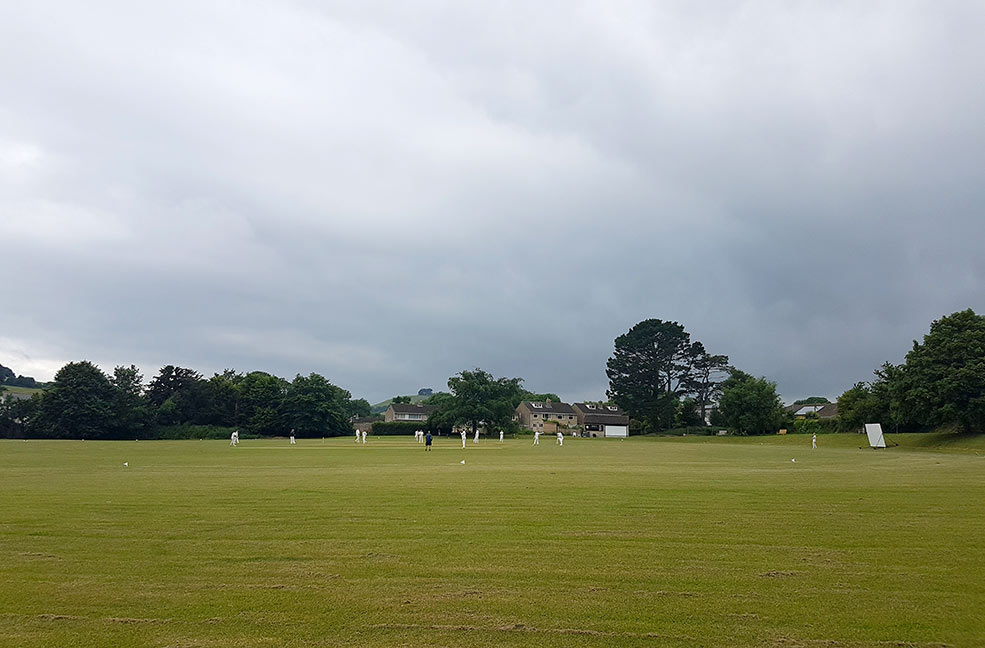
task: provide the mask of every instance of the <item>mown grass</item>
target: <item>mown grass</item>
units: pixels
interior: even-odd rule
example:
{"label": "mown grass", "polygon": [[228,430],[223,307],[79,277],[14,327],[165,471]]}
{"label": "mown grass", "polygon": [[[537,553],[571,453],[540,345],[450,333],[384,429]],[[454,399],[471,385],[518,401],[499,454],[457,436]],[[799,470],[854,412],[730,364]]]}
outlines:
{"label": "mown grass", "polygon": [[431,454],[408,438],[377,438],[359,447],[349,439],[248,441],[233,450],[225,441],[89,442],[0,441],[0,646],[790,646],[985,645],[985,461],[979,440],[890,436],[899,446],[882,451],[860,450],[864,435],[824,435],[812,452],[809,437],[567,440],[561,449],[546,437],[536,449],[527,439],[462,448],[456,440],[441,438]]}

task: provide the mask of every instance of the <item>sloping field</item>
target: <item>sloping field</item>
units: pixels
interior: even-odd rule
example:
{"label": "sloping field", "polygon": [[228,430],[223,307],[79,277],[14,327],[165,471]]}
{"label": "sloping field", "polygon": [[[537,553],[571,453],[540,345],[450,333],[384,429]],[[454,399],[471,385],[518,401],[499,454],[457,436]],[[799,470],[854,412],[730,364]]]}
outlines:
{"label": "sloping field", "polygon": [[235,449],[224,442],[0,442],[0,646],[808,646],[985,646],[985,458],[979,441],[887,436],[901,446],[882,451],[860,450],[864,435],[819,436],[819,449],[811,452],[809,438],[569,440],[560,449],[546,436],[536,449],[526,440],[482,443],[462,450],[459,441],[440,437],[430,454],[410,439],[382,438],[358,446],[349,439],[245,442]]}

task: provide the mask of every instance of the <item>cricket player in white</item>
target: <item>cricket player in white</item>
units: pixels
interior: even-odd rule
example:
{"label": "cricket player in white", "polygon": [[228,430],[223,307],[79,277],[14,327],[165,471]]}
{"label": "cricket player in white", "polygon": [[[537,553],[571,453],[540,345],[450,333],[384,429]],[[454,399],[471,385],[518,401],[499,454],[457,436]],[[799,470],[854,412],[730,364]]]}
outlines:
{"label": "cricket player in white", "polygon": [[463,450],[466,446],[467,435],[465,430],[462,430],[461,433],[462,444]]}
{"label": "cricket player in white", "polygon": [[292,429],[290,433],[290,445],[294,445],[296,444],[295,439],[295,432],[293,428]]}
{"label": "cricket player in white", "polygon": [[367,433],[364,429],[362,432],[362,444],[364,444],[366,443],[366,439]]}
{"label": "cricket player in white", "polygon": [[473,442],[474,444],[478,444],[479,440],[479,429],[477,428],[475,432]]}
{"label": "cricket player in white", "polygon": [[238,441],[238,431],[239,430],[235,431],[231,434],[231,444],[230,442],[231,447],[233,447],[237,445]]}
{"label": "cricket player in white", "polygon": [[562,446],[563,446],[563,433],[559,431],[557,434],[557,445]]}
{"label": "cricket player in white", "polygon": [[355,443],[357,443],[357,445],[360,441],[360,430],[358,429],[356,429],[355,434]]}
{"label": "cricket player in white", "polygon": [[533,445],[539,445],[539,441],[540,433],[539,431],[535,431],[534,434],[534,440]]}
{"label": "cricket player in white", "polygon": [[504,431],[501,429],[499,433],[499,440],[502,444],[504,437]]}
{"label": "cricket player in white", "polygon": [[817,436],[815,432],[812,437],[812,449],[816,449],[817,445]]}

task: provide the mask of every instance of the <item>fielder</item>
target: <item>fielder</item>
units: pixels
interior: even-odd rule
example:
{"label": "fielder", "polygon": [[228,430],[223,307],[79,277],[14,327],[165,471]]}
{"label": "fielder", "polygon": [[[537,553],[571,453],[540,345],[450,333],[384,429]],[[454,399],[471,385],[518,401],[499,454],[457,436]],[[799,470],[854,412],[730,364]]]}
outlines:
{"label": "fielder", "polygon": [[461,432],[462,446],[464,450],[466,446],[466,443],[467,435],[465,430],[462,430]]}
{"label": "fielder", "polygon": [[357,443],[357,445],[360,441],[360,431],[361,430],[357,429],[355,431],[355,443]]}
{"label": "fielder", "polygon": [[500,443],[502,443],[504,439],[504,431],[501,429],[499,433],[499,439]]}
{"label": "fielder", "polygon": [[296,444],[295,439],[295,431],[292,427],[292,429],[290,433],[290,445],[294,445]]}
{"label": "fielder", "polygon": [[366,439],[367,433],[364,429],[362,432],[362,444],[364,444],[366,443]]}
{"label": "fielder", "polygon": [[563,439],[564,441],[563,433],[559,431],[557,434],[557,445],[562,446],[563,446]]}
{"label": "fielder", "polygon": [[815,432],[812,436],[812,449],[816,449],[817,447],[817,436]]}
{"label": "fielder", "polygon": [[535,446],[539,445],[539,441],[540,433],[539,431],[535,431],[534,434],[534,440],[533,445]]}
{"label": "fielder", "polygon": [[477,428],[475,432],[473,442],[474,444],[478,444],[479,440],[479,429]]}

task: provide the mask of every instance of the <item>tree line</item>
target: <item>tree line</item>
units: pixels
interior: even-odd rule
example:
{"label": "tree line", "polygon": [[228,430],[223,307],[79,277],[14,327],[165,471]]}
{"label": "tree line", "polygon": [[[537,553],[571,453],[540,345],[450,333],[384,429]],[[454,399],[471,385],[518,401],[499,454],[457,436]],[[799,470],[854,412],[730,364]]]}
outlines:
{"label": "tree line", "polygon": [[370,404],[364,399],[352,399],[349,392],[335,385],[319,374],[298,375],[291,381],[260,371],[245,373],[228,370],[206,379],[195,370],[172,365],[164,366],[146,387],[136,366],[117,366],[109,376],[90,361],[69,362],[59,370],[47,388],[28,399],[19,400],[6,396],[0,399],[0,435],[11,437],[97,439],[159,438],[172,426],[211,426],[240,429],[245,433],[261,436],[284,435],[292,429],[300,437],[318,437],[344,435],[351,432],[350,417],[369,414]]}
{"label": "tree line", "polygon": [[730,365],[728,355],[709,353],[701,342],[695,341],[680,323],[648,318],[614,340],[614,352],[607,362],[606,370],[610,386],[606,394],[634,420],[632,427],[641,432],[660,432],[675,428],[706,425],[706,417],[714,425],[729,427],[738,432],[748,434],[775,433],[788,419],[776,390],[776,383],[762,377],[757,378]]}
{"label": "tree line", "polygon": [[890,425],[894,431],[921,431],[944,427],[954,427],[965,433],[985,431],[985,317],[967,309],[935,320],[921,342],[914,341],[902,364],[886,362],[874,372],[875,379],[867,382],[858,382],[838,398],[839,415],[844,425],[856,428],[866,423],[878,422]]}

